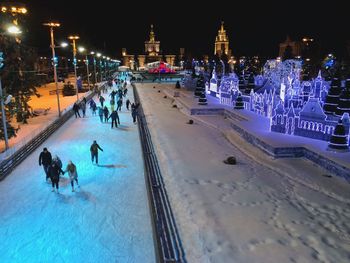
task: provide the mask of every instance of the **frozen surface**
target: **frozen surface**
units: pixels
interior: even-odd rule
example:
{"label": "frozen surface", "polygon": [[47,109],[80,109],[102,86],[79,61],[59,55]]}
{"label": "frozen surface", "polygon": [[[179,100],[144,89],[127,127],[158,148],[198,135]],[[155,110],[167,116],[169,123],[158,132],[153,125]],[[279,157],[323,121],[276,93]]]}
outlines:
{"label": "frozen surface", "polygon": [[[130,113],[126,111],[124,103],[121,118],[121,126],[117,129],[111,129],[110,124],[100,123],[98,116],[91,117],[91,111],[87,109],[88,117],[79,119],[72,118],[21,164],[5,179],[0,184],[0,262],[8,263],[79,262],[89,263],[104,262],[155,262],[153,239],[144,175],[143,164],[137,126],[133,124]],[[38,156],[44,146],[53,154],[57,154],[62,160],[64,168],[70,158],[77,166],[80,186],[75,192],[71,192],[71,188],[66,173],[60,182],[60,194],[51,192],[51,185],[46,183],[43,168],[38,166]],[[99,154],[99,166],[91,164],[89,148],[93,140],[97,140],[104,151]],[[132,91],[129,87],[129,96]]]}
{"label": "frozen surface", "polygon": [[[187,256],[188,262],[200,262],[279,263],[283,262],[304,263],[308,262],[339,263],[350,262],[350,184],[338,177],[326,177],[329,173],[307,160],[290,158],[280,159],[273,159],[264,154],[258,149],[247,143],[229,127],[227,121],[221,116],[194,116],[188,117],[172,106],[173,102],[171,98],[164,98],[164,93],[157,91],[165,88],[157,84],[138,84],[138,89],[158,156],[166,185]],[[222,162],[229,156],[236,156],[238,163],[234,166],[227,165]],[[192,125],[186,124],[189,118],[196,122]]]}

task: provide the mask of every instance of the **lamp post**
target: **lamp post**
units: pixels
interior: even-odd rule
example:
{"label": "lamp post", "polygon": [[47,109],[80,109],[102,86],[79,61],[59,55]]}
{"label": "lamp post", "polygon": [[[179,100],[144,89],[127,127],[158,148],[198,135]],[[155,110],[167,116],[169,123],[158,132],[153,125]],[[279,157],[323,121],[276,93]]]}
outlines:
{"label": "lamp post", "polygon": [[[8,137],[6,121],[5,105],[3,96],[2,83],[1,78],[1,74],[0,76],[0,102],[2,117],[3,126],[4,134],[5,146],[5,150],[8,150],[9,148]],[[18,27],[17,25],[13,25],[9,27],[8,26],[7,32],[10,34],[16,35],[21,33],[21,31]],[[4,62],[3,54],[4,53],[0,51],[0,72],[4,65],[3,60]]]}
{"label": "lamp post", "polygon": [[[90,90],[90,83],[89,72],[89,68],[88,55],[86,50],[85,55],[85,60],[87,75],[88,86]],[[79,52],[83,53],[85,50],[85,48],[84,47],[80,47],[78,48]]]}
{"label": "lamp post", "polygon": [[[96,69],[96,61],[95,56],[93,56],[93,60],[94,70],[94,78],[95,84],[94,82],[95,86],[97,82]],[[91,51],[93,52],[90,52],[91,55],[95,55],[95,52]]]}
{"label": "lamp post", "polygon": [[[0,88],[1,106],[2,120],[3,124],[4,134],[5,146],[5,150],[9,149],[8,138],[7,128],[6,121],[5,109],[3,97],[2,91],[2,87],[1,76],[0,77]],[[0,69],[1,69],[3,64],[2,64],[0,60]],[[0,52],[0,57],[3,57],[2,56],[2,52]],[[1,58],[0,59],[1,61]]]}
{"label": "lamp post", "polygon": [[99,70],[100,78],[100,82],[102,82],[102,75],[101,66],[102,62],[101,62],[101,58],[100,57],[103,55],[101,53],[97,53],[97,57],[99,58],[100,58],[99,62]]}
{"label": "lamp post", "polygon": [[69,36],[68,39],[72,40],[73,50],[73,63],[74,67],[75,79],[76,90],[77,102],[79,99],[78,91],[77,78],[77,72],[76,63],[77,65],[76,54],[77,50],[76,49],[76,43],[75,41],[79,39],[79,36],[73,35],[74,36]]}
{"label": "lamp post", "polygon": [[59,94],[58,83],[57,74],[55,50],[54,37],[54,32],[53,28],[56,27],[60,27],[60,24],[58,23],[48,22],[50,23],[45,23],[42,25],[49,26],[50,28],[51,45],[52,53],[52,58],[54,73],[54,78],[56,89],[57,100],[58,106],[58,114],[59,118],[61,116],[60,103]]}

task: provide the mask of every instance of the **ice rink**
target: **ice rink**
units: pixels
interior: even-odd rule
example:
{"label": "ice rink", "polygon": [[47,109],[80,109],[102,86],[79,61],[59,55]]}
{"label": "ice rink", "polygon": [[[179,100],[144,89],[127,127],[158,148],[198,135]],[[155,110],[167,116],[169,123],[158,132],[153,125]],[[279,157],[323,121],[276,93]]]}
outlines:
{"label": "ice rink", "polygon": [[[132,123],[131,114],[125,109],[125,98],[121,114],[121,125],[117,128],[111,129],[110,123],[100,123],[99,116],[92,116],[87,106],[87,118],[77,118],[73,117],[25,160],[5,179],[0,184],[0,262],[8,263],[17,262],[25,263],[56,262],[82,262],[86,263],[107,262],[155,262],[155,257],[151,223],[145,184],[143,162],[137,126]],[[60,181],[60,193],[51,192],[51,184],[46,183],[43,168],[38,165],[38,157],[44,146],[54,155],[56,154],[62,159],[64,169],[70,159],[77,165],[80,187],[72,193],[67,172]],[[89,150],[93,140],[97,141],[104,151],[99,153],[99,166],[92,164]],[[128,95],[133,102],[132,89],[128,86]],[[108,103],[110,98],[105,92],[104,97]],[[96,105],[100,105],[95,96]]]}

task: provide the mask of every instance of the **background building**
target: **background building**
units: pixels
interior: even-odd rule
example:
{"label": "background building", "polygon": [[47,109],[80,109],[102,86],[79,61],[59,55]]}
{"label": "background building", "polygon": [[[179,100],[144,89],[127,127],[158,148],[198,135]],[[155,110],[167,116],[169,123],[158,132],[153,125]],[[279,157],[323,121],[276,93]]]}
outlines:
{"label": "background building", "polygon": [[175,59],[176,55],[168,54],[162,55],[160,49],[160,41],[156,41],[155,34],[153,30],[153,25],[151,25],[151,30],[149,36],[149,40],[144,42],[145,46],[144,54],[136,55],[127,54],[126,48],[122,48],[123,65],[135,70],[141,68],[145,68],[146,64],[159,61],[164,61],[170,65],[174,67]]}

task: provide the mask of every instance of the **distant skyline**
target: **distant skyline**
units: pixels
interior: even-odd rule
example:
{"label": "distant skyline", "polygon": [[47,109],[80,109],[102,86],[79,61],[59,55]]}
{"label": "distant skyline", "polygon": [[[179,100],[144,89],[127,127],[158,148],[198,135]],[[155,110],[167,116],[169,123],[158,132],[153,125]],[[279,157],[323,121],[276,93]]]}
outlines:
{"label": "distant skyline", "polygon": [[[55,31],[57,42],[64,40],[70,34],[78,34],[81,38],[78,43],[87,47],[105,52],[114,57],[121,57],[121,49],[126,47],[129,54],[141,54],[144,49],[144,41],[148,39],[151,24],[153,24],[156,37],[161,43],[161,50],[165,53],[178,53],[181,47],[194,55],[206,54],[213,55],[215,37],[222,21],[224,21],[233,55],[237,56],[246,55],[250,56],[255,55],[274,57],[278,55],[278,44],[286,39],[287,34],[295,41],[305,36],[311,37],[321,44],[324,53],[335,52],[339,56],[344,51],[346,41],[350,39],[348,13],[344,3],[330,2],[326,5],[315,1],[295,1],[291,2],[271,1],[257,4],[246,1],[232,9],[224,3],[228,1],[214,2],[208,5],[177,1],[156,1],[139,3],[126,1],[109,3],[109,1],[100,0],[93,4],[82,1],[61,1],[33,0],[31,1],[22,1],[28,8],[27,22],[25,26],[28,31],[24,37],[31,45],[38,47],[41,53],[49,50],[48,46],[49,38],[48,31],[41,23],[51,20],[59,21],[63,26]],[[235,2],[229,3],[235,6]]]}

